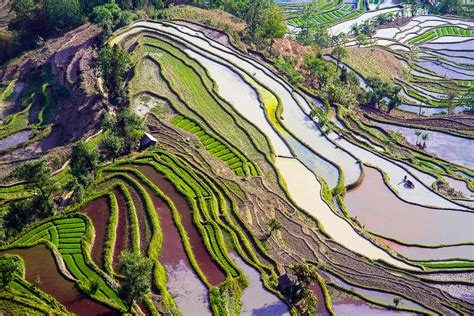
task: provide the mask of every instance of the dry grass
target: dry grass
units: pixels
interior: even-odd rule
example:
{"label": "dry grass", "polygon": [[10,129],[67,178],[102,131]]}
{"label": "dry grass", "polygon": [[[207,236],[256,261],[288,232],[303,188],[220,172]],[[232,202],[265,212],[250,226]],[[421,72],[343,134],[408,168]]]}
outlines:
{"label": "dry grass", "polygon": [[273,45],[274,54],[277,56],[282,56],[288,60],[292,60],[296,62],[295,67],[300,70],[304,64],[304,56],[313,51],[310,47],[302,45],[291,39],[287,38],[277,39]]}
{"label": "dry grass", "polygon": [[407,78],[407,70],[404,64],[394,56],[385,50],[377,48],[352,47],[348,48],[349,57],[343,61],[360,73],[363,77],[378,76],[385,80],[397,79],[406,80]]}
{"label": "dry grass", "polygon": [[232,34],[241,34],[245,32],[246,27],[246,23],[242,20],[226,12],[216,9],[212,10],[208,10],[186,5],[181,5],[177,6],[173,6],[166,10],[167,17],[171,19],[184,19],[196,22],[215,28],[219,29]]}

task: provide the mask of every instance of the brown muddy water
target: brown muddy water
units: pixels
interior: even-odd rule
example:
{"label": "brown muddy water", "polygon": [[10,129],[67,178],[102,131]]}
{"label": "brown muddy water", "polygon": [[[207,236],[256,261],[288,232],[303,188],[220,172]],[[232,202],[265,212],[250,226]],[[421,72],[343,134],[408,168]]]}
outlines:
{"label": "brown muddy water", "polygon": [[130,240],[129,223],[127,205],[122,193],[119,189],[114,189],[113,192],[117,200],[118,208],[118,224],[117,228],[116,233],[115,247],[113,255],[113,266],[116,271],[118,269],[118,265],[119,259],[121,252],[125,250],[129,250],[130,244]]}
{"label": "brown muddy water", "polygon": [[181,221],[187,233],[195,257],[201,269],[206,276],[209,283],[215,286],[220,284],[225,281],[225,277],[223,273],[216,263],[212,260],[198,231],[193,222],[193,213],[185,198],[178,192],[170,181],[166,179],[164,175],[156,171],[152,166],[142,165],[132,166],[137,169],[159,188],[163,193],[171,199],[181,216]]}
{"label": "brown muddy water", "polygon": [[[188,258],[178,230],[173,220],[171,211],[166,203],[152,192],[151,188],[145,187],[153,202],[155,209],[158,214],[163,235],[163,241],[159,261],[165,268],[167,276],[167,287],[179,309],[185,315],[210,315],[211,313],[209,305],[208,292],[207,288],[201,281],[193,269]],[[153,182],[162,190],[164,188],[156,183],[153,178],[148,178]],[[151,172],[155,172],[152,168]],[[132,166],[138,168],[137,166]]]}
{"label": "brown muddy water", "polygon": [[50,250],[43,245],[39,245],[30,248],[9,250],[3,253],[15,254],[21,256],[24,260],[26,272],[25,279],[31,283],[35,283],[36,280],[40,280],[39,287],[44,292],[53,296],[71,312],[80,315],[120,315],[120,313],[91,299],[76,288],[75,283],[64,278],[57,269],[56,263]]}
{"label": "brown muddy water", "polygon": [[103,251],[107,236],[107,230],[110,216],[109,201],[108,197],[103,196],[88,203],[81,211],[87,215],[91,220],[94,226],[95,236],[91,251],[91,256],[93,260],[99,268],[104,269],[103,255]]}
{"label": "brown muddy water", "polygon": [[369,231],[408,243],[413,243],[429,245],[451,244],[474,241],[474,214],[467,212],[437,209],[433,209],[407,203],[398,198],[385,184],[381,174],[377,169],[366,167],[364,179],[360,186],[348,192],[343,199],[350,217],[356,217]]}
{"label": "brown muddy water", "polygon": [[131,186],[127,185],[127,189],[131,196],[135,207],[138,224],[139,233],[140,241],[140,249],[142,254],[145,254],[147,250],[152,236],[151,229],[147,216],[144,206],[144,202],[137,192]]}
{"label": "brown muddy water", "polygon": [[327,309],[326,307],[324,295],[320,285],[316,282],[314,282],[310,287],[310,288],[316,296],[317,298],[317,314],[320,315],[329,315],[330,313]]}

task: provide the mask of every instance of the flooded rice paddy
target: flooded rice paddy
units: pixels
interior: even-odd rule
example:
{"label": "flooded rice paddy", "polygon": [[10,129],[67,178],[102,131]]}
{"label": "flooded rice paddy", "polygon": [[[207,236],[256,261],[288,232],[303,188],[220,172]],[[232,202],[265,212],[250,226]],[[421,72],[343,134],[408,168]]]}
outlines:
{"label": "flooded rice paddy", "polygon": [[362,237],[354,230],[348,222],[334,213],[325,202],[321,200],[321,187],[314,174],[296,159],[284,158],[277,158],[276,165],[285,180],[288,190],[297,204],[321,222],[325,230],[338,242],[356,252],[361,253],[373,259],[378,258],[394,265],[408,269],[413,269],[414,267],[392,257],[384,251]]}
{"label": "flooded rice paddy", "polygon": [[[458,164],[471,169],[474,169],[474,155],[471,154],[474,152],[474,140],[436,131],[425,131],[428,136],[424,150],[425,151],[445,160]],[[395,131],[403,134],[408,143],[416,146],[417,142],[422,141],[420,137],[416,135],[417,132],[421,132],[421,130],[378,122],[374,122],[374,124],[388,131]]]}
{"label": "flooded rice paddy", "polygon": [[344,200],[347,210],[351,217],[356,217],[369,231],[409,243],[415,243],[429,245],[450,244],[474,241],[474,214],[469,212],[435,209],[420,206],[407,203],[396,197],[384,183],[380,172],[377,169],[366,167],[364,179],[360,186],[346,193]]}
{"label": "flooded rice paddy", "polygon": [[86,295],[78,290],[74,282],[68,280],[58,271],[56,262],[50,250],[45,245],[38,245],[30,248],[8,250],[7,253],[21,256],[25,264],[25,279],[31,283],[36,283],[42,291],[55,297],[59,302],[65,306],[68,311],[80,315],[120,315],[120,313],[91,299]]}
{"label": "flooded rice paddy", "polygon": [[8,149],[18,145],[27,141],[33,136],[33,132],[30,130],[25,130],[12,135],[8,136],[1,140],[0,141],[0,152]]}
{"label": "flooded rice paddy", "polygon": [[[193,221],[193,212],[186,200],[175,188],[171,182],[162,174],[156,171],[152,166],[142,165],[133,166],[138,170],[157,186],[163,193],[171,199],[181,216],[181,221],[187,233],[195,257],[199,266],[209,281],[213,285],[217,285],[221,283],[225,280],[224,274],[214,261],[212,261],[201,237]],[[180,239],[174,241],[175,245],[181,243]]]}
{"label": "flooded rice paddy", "polygon": [[95,234],[94,238],[94,242],[92,246],[91,252],[91,256],[93,260],[99,268],[104,269],[103,255],[103,251],[104,247],[107,237],[107,231],[109,223],[109,219],[111,214],[110,210],[109,201],[108,197],[100,197],[88,203],[81,211],[87,215],[91,220],[93,224]]}
{"label": "flooded rice paddy", "polygon": [[276,296],[265,288],[260,278],[260,275],[257,270],[245,262],[238,256],[234,253],[230,253],[230,257],[245,274],[249,282],[248,287],[243,291],[241,299],[242,306],[241,307],[241,315],[270,316],[279,316],[281,315],[290,316],[287,305]]}
{"label": "flooded rice paddy", "polygon": [[[147,189],[159,217],[161,228],[163,232],[163,241],[159,261],[165,267],[167,276],[167,286],[175,301],[180,310],[185,314],[194,313],[197,315],[210,315],[208,295],[207,289],[194,271],[187,255],[178,230],[173,220],[171,211],[166,203],[148,188]],[[133,167],[140,171],[172,200],[180,213],[185,212],[191,212],[186,202],[181,200],[182,198],[169,182],[151,166],[146,166],[138,165]],[[191,238],[195,238],[194,234],[189,234],[189,225],[186,230],[191,242],[193,251],[200,267],[206,275],[210,283],[220,283],[223,278],[222,272],[214,270],[215,266],[214,262],[208,263],[209,256],[201,244]],[[183,225],[186,221],[186,217],[182,217]]]}

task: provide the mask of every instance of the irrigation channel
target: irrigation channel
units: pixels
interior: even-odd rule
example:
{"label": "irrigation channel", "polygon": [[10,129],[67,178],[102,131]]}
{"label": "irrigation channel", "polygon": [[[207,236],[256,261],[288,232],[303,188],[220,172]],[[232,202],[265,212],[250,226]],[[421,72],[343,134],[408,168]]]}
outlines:
{"label": "irrigation channel", "polygon": [[[303,96],[267,67],[235,50],[208,38],[204,34],[181,25],[144,22],[136,22],[132,27],[115,37],[111,44],[120,42],[131,34],[145,32],[148,37],[170,38],[172,42],[179,43],[185,53],[205,66],[212,78],[216,80],[219,92],[225,98],[245,117],[263,131],[271,131],[266,135],[270,140],[276,157],[275,164],[287,186],[290,194],[297,204],[320,221],[327,232],[337,241],[351,249],[373,259],[381,259],[394,265],[408,269],[415,268],[395,258],[357,233],[344,218],[336,214],[321,197],[321,186],[316,175],[321,176],[325,181],[335,172],[326,172],[326,179],[323,172],[311,168],[312,164],[321,167],[318,163],[310,163],[311,158],[317,161],[325,160],[343,171],[345,185],[358,182],[362,168],[358,160],[374,165],[389,175],[389,184],[399,196],[411,203],[419,203],[425,206],[452,209],[465,209],[461,206],[453,203],[432,191],[418,179],[418,174],[361,147],[355,145],[334,133],[326,135],[320,131],[318,125],[309,118],[310,104]],[[241,91],[249,91],[248,87],[258,92],[259,100],[253,93],[253,102],[240,101]],[[415,183],[416,189],[410,190],[403,187],[400,182],[406,174]],[[241,89],[229,89],[229,84],[234,84],[240,80]],[[295,146],[295,142],[305,149],[305,155],[301,154],[302,150]],[[276,114],[278,106],[282,106],[282,114]],[[293,136],[293,142],[288,141],[288,135]],[[281,103],[274,105],[275,99]]]}

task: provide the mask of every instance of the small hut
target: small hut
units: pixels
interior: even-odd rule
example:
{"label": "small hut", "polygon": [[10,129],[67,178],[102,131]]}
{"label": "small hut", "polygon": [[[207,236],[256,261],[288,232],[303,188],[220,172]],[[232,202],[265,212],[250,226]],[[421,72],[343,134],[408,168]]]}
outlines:
{"label": "small hut", "polygon": [[288,274],[283,274],[278,277],[278,288],[282,294],[287,295],[291,292],[291,289],[294,283],[294,278]]}
{"label": "small hut", "polygon": [[150,147],[151,146],[155,146],[158,142],[157,140],[152,134],[145,132],[140,141],[140,150],[144,150]]}

